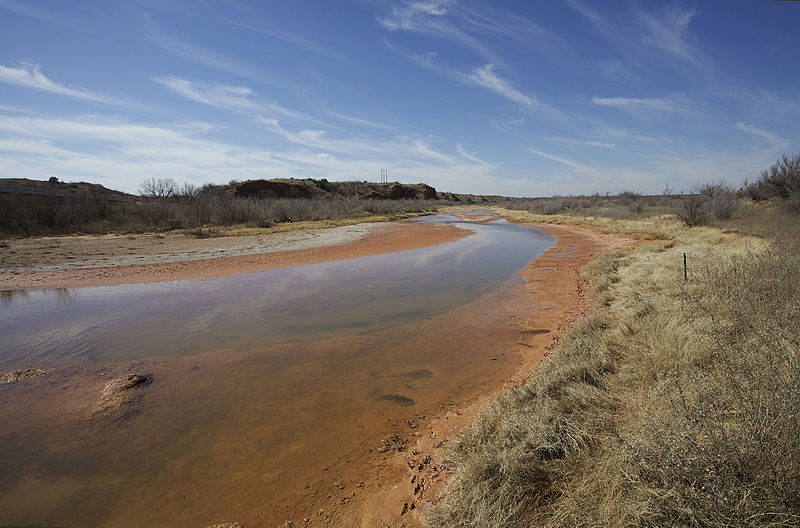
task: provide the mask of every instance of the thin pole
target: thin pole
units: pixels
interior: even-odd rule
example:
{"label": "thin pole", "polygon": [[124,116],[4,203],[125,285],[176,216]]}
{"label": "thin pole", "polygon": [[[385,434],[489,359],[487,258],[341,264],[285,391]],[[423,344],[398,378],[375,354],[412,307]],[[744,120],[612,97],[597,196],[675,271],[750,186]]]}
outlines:
{"label": "thin pole", "polygon": [[683,254],[684,274],[684,279],[687,280],[688,280],[687,271],[687,258],[686,253]]}

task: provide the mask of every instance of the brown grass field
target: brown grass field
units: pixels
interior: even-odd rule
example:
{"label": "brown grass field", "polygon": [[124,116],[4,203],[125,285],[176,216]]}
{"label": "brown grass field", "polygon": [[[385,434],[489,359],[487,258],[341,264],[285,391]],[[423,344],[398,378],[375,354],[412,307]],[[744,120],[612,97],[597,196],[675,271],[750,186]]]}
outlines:
{"label": "brown grass field", "polygon": [[[800,218],[783,207],[741,201],[736,213],[726,220],[711,220],[706,227],[688,227],[673,214],[621,206],[595,207],[591,215],[572,212],[537,214],[521,210],[494,209],[505,217],[520,221],[598,225],[607,232],[635,234],[651,242],[595,259],[583,271],[598,305],[596,312],[573,325],[561,340],[555,353],[524,383],[498,400],[446,448],[446,462],[455,471],[441,501],[427,516],[433,527],[573,526],[800,526],[800,279]],[[687,255],[687,280],[683,268],[683,253]]]}

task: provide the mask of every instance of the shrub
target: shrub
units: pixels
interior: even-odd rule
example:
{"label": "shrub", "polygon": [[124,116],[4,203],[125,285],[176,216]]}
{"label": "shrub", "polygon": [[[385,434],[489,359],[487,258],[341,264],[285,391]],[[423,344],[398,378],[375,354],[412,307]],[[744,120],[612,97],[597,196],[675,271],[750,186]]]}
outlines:
{"label": "shrub", "polygon": [[800,155],[789,157],[784,154],[769,168],[761,172],[756,182],[750,183],[745,181],[742,189],[743,193],[755,200],[761,200],[773,198],[788,200],[800,193]]}
{"label": "shrub", "polygon": [[727,220],[733,217],[739,207],[739,203],[734,192],[730,190],[713,195],[709,198],[706,204],[709,212],[718,220]]}
{"label": "shrub", "polygon": [[699,195],[689,195],[684,197],[682,201],[675,212],[676,216],[681,220],[689,227],[699,226],[705,224],[707,220],[706,205],[706,198]]}

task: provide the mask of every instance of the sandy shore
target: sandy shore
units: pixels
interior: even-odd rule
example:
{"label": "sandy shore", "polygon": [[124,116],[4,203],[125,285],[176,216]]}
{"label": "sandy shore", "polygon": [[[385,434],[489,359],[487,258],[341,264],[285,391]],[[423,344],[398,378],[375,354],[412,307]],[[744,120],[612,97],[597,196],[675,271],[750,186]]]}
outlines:
{"label": "sandy shore", "polygon": [[469,231],[452,226],[409,222],[360,224],[326,229],[312,229],[266,235],[225,237],[198,239],[183,235],[122,235],[55,237],[13,240],[0,250],[0,290],[76,287],[215,278],[256,271],[331,261],[421,248],[456,240],[469,235]]}

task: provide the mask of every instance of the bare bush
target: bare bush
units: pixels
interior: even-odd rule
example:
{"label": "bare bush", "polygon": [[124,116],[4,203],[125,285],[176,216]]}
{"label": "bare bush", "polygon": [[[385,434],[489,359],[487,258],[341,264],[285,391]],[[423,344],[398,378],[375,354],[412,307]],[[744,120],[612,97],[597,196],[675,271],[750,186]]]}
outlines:
{"label": "bare bush", "polygon": [[675,211],[675,215],[689,227],[699,226],[705,224],[707,220],[706,203],[706,198],[699,195],[690,195],[685,197]]}
{"label": "bare bush", "polygon": [[771,166],[760,173],[758,179],[753,183],[744,182],[741,192],[757,201],[773,198],[784,200],[788,200],[800,195],[800,154],[790,157],[784,154]]}
{"label": "bare bush", "polygon": [[727,191],[715,194],[709,198],[706,205],[709,212],[718,220],[727,220],[733,217],[739,207],[739,203],[735,193],[731,190],[727,190]]}
{"label": "bare bush", "polygon": [[791,158],[784,154],[778,161],[760,174],[759,182],[763,183],[772,194],[784,199],[790,198],[793,194],[800,193],[800,154],[796,155]]}
{"label": "bare bush", "polygon": [[694,187],[693,191],[697,194],[699,194],[708,198],[712,198],[721,195],[731,193],[732,189],[724,182],[720,180],[716,181],[708,182]]}

